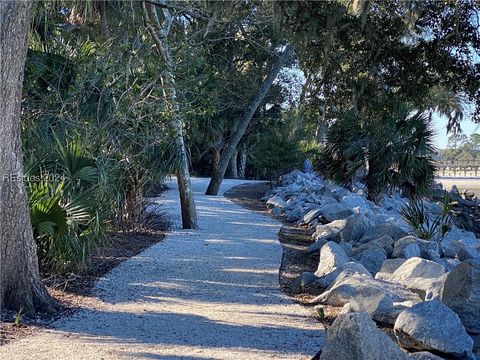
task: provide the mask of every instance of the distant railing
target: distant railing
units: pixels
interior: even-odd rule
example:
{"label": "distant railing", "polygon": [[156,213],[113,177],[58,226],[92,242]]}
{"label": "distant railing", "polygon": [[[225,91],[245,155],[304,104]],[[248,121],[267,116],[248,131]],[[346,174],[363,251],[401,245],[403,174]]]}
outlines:
{"label": "distant railing", "polygon": [[478,177],[480,174],[480,161],[472,160],[460,160],[452,161],[442,160],[440,161],[436,161],[435,164],[437,168],[437,173],[442,176],[465,177]]}

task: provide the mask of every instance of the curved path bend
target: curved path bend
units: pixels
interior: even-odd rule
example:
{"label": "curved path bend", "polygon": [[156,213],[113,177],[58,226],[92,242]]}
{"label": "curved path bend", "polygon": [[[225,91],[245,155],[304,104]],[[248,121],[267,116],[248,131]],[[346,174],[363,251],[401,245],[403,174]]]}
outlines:
{"label": "curved path bend", "polygon": [[[180,229],[179,221],[175,222],[165,239],[142,253],[124,262],[98,281],[94,290],[95,300],[92,305],[54,323],[53,329],[43,330],[36,335],[0,347],[0,359],[191,359],[238,359],[310,359],[319,349],[323,339],[323,332],[319,323],[310,317],[307,310],[294,303],[281,292],[278,283],[278,272],[283,249],[277,240],[279,222],[240,207],[222,196],[208,197],[203,195],[209,179],[192,179],[192,185],[195,193],[200,229],[195,231]],[[180,219],[180,213],[175,182],[170,182],[171,189],[157,200],[170,219]],[[246,181],[224,180],[220,194]]]}

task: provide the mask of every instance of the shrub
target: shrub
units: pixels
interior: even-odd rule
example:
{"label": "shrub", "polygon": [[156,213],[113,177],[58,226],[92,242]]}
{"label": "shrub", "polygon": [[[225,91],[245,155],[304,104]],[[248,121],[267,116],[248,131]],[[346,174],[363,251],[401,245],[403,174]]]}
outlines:
{"label": "shrub", "polygon": [[452,199],[445,191],[442,203],[442,209],[440,214],[433,218],[429,214],[425,207],[423,201],[413,201],[401,208],[400,212],[403,218],[411,227],[414,231],[416,236],[422,239],[429,240],[435,240],[440,241],[450,228],[452,220],[451,212],[453,203]]}
{"label": "shrub", "polygon": [[432,144],[433,138],[433,133],[430,129],[428,116],[420,112],[414,112],[401,104],[396,110],[364,118],[352,112],[347,113],[340,117],[327,131],[326,144],[314,165],[317,171],[333,181],[349,187],[357,176],[361,174],[360,180],[365,182],[369,199],[378,201],[383,191],[390,189],[401,189],[406,196],[413,198],[427,193],[433,184],[435,167],[433,160],[434,148]]}

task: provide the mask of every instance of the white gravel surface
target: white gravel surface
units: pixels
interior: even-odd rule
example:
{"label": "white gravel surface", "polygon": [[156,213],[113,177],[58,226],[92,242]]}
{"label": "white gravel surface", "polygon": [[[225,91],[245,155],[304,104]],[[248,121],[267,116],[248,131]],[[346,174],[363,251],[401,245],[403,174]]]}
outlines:
{"label": "white gravel surface", "polygon": [[[222,196],[208,197],[203,195],[209,179],[192,179],[196,200],[200,229],[193,231],[180,229],[180,213],[175,182],[170,182],[171,189],[158,202],[174,224],[166,239],[115,268],[97,283],[93,293],[99,298],[93,305],[55,323],[54,328],[0,347],[0,359],[237,359],[309,359],[320,349],[324,334],[321,325],[309,316],[309,312],[283,295],[278,284],[278,273],[282,251],[276,235],[280,225],[277,221],[242,208]],[[246,181],[227,180],[222,183],[221,194],[234,186]]]}

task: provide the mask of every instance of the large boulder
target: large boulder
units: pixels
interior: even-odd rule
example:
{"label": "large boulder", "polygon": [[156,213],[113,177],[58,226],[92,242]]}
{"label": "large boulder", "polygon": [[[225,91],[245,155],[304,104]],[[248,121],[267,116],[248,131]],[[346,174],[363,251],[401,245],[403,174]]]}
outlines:
{"label": "large boulder", "polygon": [[361,253],[365,250],[383,250],[387,256],[387,257],[392,255],[395,244],[395,241],[388,235],[383,235],[373,239],[366,243],[362,243],[362,245],[356,247],[354,251],[354,256]]}
{"label": "large boulder", "polygon": [[328,224],[323,224],[317,225],[316,229],[311,238],[316,242],[310,246],[307,250],[309,253],[315,252],[321,248],[323,244],[334,239],[339,232],[344,229],[347,221],[344,219],[342,220],[337,220],[332,222]]}
{"label": "large boulder", "polygon": [[266,202],[266,204],[269,209],[274,208],[280,208],[282,211],[287,205],[287,203],[278,195],[276,195],[272,197]]}
{"label": "large boulder", "polygon": [[356,214],[349,216],[346,220],[344,228],[336,235],[334,240],[337,242],[343,242],[341,241],[350,242],[358,242],[358,240],[364,236],[368,229],[374,226],[373,222],[366,217],[365,215],[361,214]]}
{"label": "large boulder", "polygon": [[463,262],[451,271],[446,278],[441,297],[443,303],[452,309],[456,313],[457,313],[468,332],[480,334],[480,259],[470,259]]}
{"label": "large boulder", "polygon": [[378,279],[399,283],[417,294],[423,299],[431,299],[440,297],[440,295],[445,279],[445,269],[442,265],[432,261],[415,257],[407,260],[392,273],[378,272],[375,277]]}
{"label": "large boulder", "polygon": [[364,266],[357,262],[351,261],[353,262],[349,262],[344,265],[342,270],[339,274],[327,289],[328,290],[338,282],[343,279],[350,276],[359,275],[366,276],[372,278],[372,275]]}
{"label": "large boulder", "polygon": [[400,226],[392,222],[387,222],[368,229],[365,234],[360,240],[361,243],[366,243],[372,240],[377,239],[385,235],[387,235],[395,241],[408,235]]}
{"label": "large boulder", "polygon": [[321,248],[320,253],[320,259],[319,264],[317,270],[315,274],[323,284],[327,288],[335,279],[342,270],[347,263],[350,262],[350,259],[341,246],[334,242],[328,242]]}
{"label": "large boulder", "polygon": [[349,313],[339,315],[327,332],[326,340],[320,356],[320,360],[330,360],[334,359],[341,360],[404,360],[408,359],[407,355],[393,342],[391,338],[378,328],[366,313]]}
{"label": "large boulder", "polygon": [[[380,269],[379,274],[382,273],[391,274],[396,270],[404,263],[408,260],[407,259],[399,258],[397,259],[386,259],[383,263]],[[379,278],[381,278],[381,275],[379,275]]]}
{"label": "large boulder", "polygon": [[370,273],[375,274],[379,271],[383,263],[387,258],[386,252],[382,249],[367,249],[362,252],[357,258],[360,264],[362,264]]}
{"label": "large boulder", "polygon": [[396,282],[402,282],[402,281],[414,278],[437,278],[442,276],[445,272],[444,266],[435,262],[417,257],[413,257],[408,259],[402,264],[392,273],[388,275],[383,273],[380,277],[385,280]]}
{"label": "large boulder", "polygon": [[403,311],[398,317],[394,326],[394,332],[400,345],[406,349],[415,350],[434,350],[445,354],[459,357],[468,356],[472,353],[473,341],[466,332],[458,316],[448,307],[437,300],[432,300],[419,303]]}
{"label": "large boulder", "polygon": [[353,209],[357,209],[358,211],[356,212],[365,213],[369,210],[369,208],[365,200],[362,196],[344,196],[341,201],[341,204],[353,210]]}
{"label": "large boulder", "polygon": [[395,258],[402,258],[421,257],[427,259],[432,260],[440,258],[440,255],[438,243],[434,241],[424,240],[418,238],[414,236],[406,236],[396,241],[392,256]]}
{"label": "large boulder", "polygon": [[351,209],[340,203],[328,203],[321,206],[320,209],[320,213],[321,215],[320,220],[325,223],[329,223],[336,220],[346,219],[354,213]]}
{"label": "large boulder", "polygon": [[329,290],[313,300],[313,302],[319,302],[327,305],[336,306],[343,306],[349,304],[348,311],[365,311],[369,313],[374,320],[384,323],[391,324],[395,322],[396,316],[407,307],[422,300],[417,295],[410,291],[399,285],[387,282],[358,274],[354,274],[348,277],[340,278],[333,284]]}
{"label": "large boulder", "polygon": [[444,236],[441,242],[441,246],[444,256],[453,258],[454,257],[459,257],[459,252],[462,250],[467,253],[470,252],[474,254],[478,253],[474,250],[480,250],[480,239],[477,239],[474,233],[461,229],[454,227],[452,227]]}

